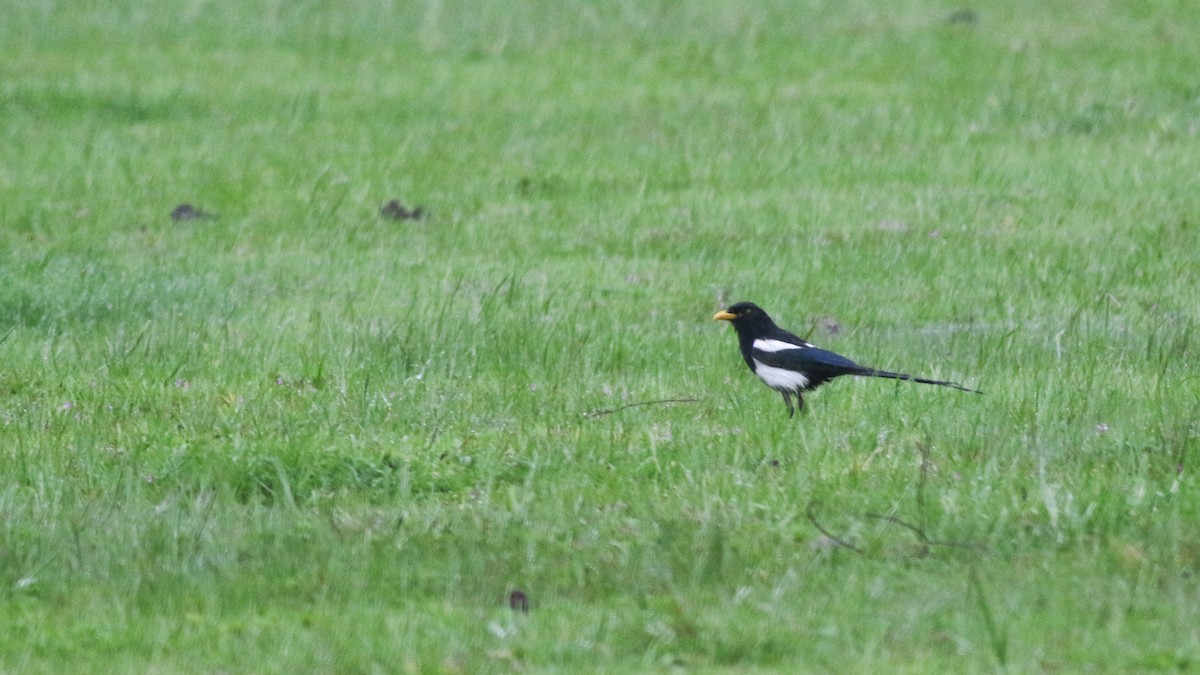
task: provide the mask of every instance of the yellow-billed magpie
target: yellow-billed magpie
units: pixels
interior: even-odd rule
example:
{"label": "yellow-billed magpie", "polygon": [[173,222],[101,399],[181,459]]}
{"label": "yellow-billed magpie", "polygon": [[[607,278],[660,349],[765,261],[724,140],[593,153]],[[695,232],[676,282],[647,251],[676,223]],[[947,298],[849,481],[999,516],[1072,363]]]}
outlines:
{"label": "yellow-billed magpie", "polygon": [[[803,409],[803,392],[810,391],[833,378],[844,375],[879,377],[945,386],[973,393],[983,393],[952,382],[935,380],[865,367],[835,353],[818,348],[790,332],[778,327],[767,313],[755,304],[748,302],[739,302],[715,314],[713,319],[729,321],[737,333],[743,358],[751,370],[769,387],[781,393],[791,417],[797,408]],[[796,397],[797,405],[793,407],[791,397]]]}

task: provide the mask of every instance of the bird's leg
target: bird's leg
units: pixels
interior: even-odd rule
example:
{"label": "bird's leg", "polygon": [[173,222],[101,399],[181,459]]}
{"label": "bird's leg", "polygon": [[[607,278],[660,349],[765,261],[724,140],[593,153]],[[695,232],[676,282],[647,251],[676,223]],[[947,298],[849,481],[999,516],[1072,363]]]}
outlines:
{"label": "bird's leg", "polygon": [[780,391],[782,396],[788,409],[789,417],[790,418],[794,416],[795,410],[792,404],[791,399],[791,393],[787,391]]}
{"label": "bird's leg", "polygon": [[803,411],[804,407],[804,400],[802,395],[800,392],[796,392],[795,394],[797,401],[797,406],[796,406],[798,410]]}

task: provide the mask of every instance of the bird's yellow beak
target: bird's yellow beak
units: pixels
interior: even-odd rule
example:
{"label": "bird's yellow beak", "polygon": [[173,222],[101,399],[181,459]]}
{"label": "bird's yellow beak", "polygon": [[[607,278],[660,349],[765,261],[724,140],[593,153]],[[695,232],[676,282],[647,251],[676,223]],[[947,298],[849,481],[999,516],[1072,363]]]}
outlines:
{"label": "bird's yellow beak", "polygon": [[724,320],[731,321],[737,317],[734,314],[729,312],[726,310],[722,310],[713,315],[713,320]]}

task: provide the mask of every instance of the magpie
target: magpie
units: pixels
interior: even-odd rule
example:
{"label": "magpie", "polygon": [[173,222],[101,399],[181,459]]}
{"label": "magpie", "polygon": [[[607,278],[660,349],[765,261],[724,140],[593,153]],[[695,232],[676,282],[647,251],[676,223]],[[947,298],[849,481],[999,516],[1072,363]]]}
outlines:
{"label": "magpie", "polygon": [[[845,357],[820,348],[777,326],[766,312],[752,302],[739,302],[714,314],[714,320],[729,321],[737,333],[742,356],[752,372],[768,386],[781,394],[788,408],[789,417],[804,406],[803,393],[814,389],[835,377],[847,375],[889,378],[950,387],[971,393],[983,393],[952,382],[935,380],[861,366]],[[792,403],[792,395],[796,398],[796,407]]]}

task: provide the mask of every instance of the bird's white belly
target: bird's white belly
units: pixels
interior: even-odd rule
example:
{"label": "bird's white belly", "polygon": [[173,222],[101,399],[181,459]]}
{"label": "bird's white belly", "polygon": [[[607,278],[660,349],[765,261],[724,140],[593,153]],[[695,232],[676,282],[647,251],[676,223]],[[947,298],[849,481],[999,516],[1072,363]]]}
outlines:
{"label": "bird's white belly", "polygon": [[755,373],[766,385],[776,390],[794,392],[804,390],[809,383],[809,379],[799,372],[764,364],[758,360],[754,358]]}

